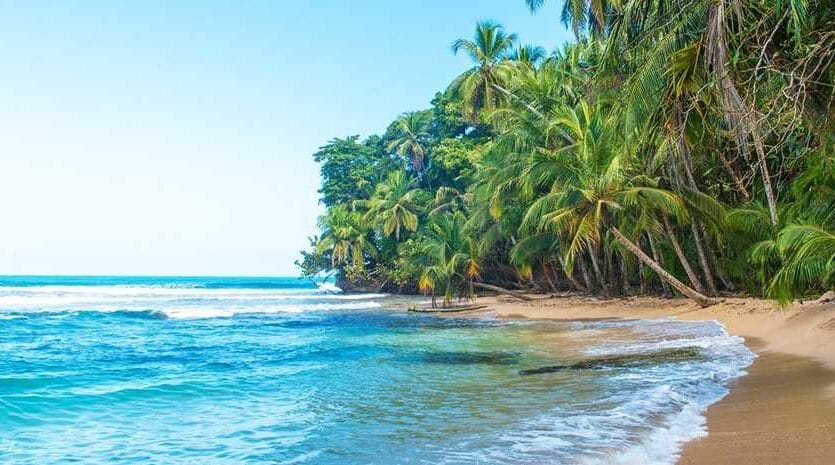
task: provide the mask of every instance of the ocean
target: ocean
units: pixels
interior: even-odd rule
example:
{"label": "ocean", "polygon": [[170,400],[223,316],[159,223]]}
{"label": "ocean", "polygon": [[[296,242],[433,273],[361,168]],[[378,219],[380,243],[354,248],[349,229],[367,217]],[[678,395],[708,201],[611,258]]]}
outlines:
{"label": "ocean", "polygon": [[[717,322],[684,322],[672,320],[548,322],[438,317],[407,312],[383,294],[347,295],[299,278],[131,277],[6,277],[0,277],[0,463],[5,465],[92,464],[673,464],[683,442],[705,434],[703,411],[727,393],[729,383],[741,375],[754,358],[741,339],[730,335]],[[697,356],[567,369],[524,376],[526,370],[631,354],[655,353],[676,348],[695,351]]]}

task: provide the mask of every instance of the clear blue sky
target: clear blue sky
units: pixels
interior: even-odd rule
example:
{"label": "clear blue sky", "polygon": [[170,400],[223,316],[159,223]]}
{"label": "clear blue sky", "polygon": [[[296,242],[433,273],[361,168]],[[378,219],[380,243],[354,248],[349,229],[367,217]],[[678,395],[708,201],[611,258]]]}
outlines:
{"label": "clear blue sky", "polygon": [[522,41],[552,48],[570,38],[558,21],[557,1],[532,17],[523,0],[433,1],[406,2],[346,0],[288,1],[132,1],[0,0],[0,219],[0,274],[296,274],[292,263],[312,232],[321,209],[317,204],[318,171],[310,155],[331,137],[381,132],[400,112],[428,107],[432,95],[470,65],[465,57],[453,57],[449,47],[454,38],[470,36],[477,20],[492,19],[519,33]]}

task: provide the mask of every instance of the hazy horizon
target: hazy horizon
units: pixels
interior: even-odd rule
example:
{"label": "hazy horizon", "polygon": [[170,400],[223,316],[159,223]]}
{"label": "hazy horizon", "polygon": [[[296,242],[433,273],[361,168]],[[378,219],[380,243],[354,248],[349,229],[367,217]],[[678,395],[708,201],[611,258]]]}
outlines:
{"label": "hazy horizon", "polygon": [[218,2],[144,2],[140,4],[34,2],[3,4],[0,30],[6,85],[0,92],[5,104],[0,111],[0,196],[0,209],[7,226],[0,231],[0,275],[295,276],[293,261],[315,231],[319,177],[311,153],[332,138],[381,132],[401,112],[428,107],[433,94],[470,65],[467,58],[452,55],[449,44],[458,37],[469,37],[477,20],[492,19],[519,33],[522,41],[553,48],[570,37],[558,21],[556,4],[532,16],[523,2],[492,1],[449,4],[440,0],[412,6],[373,1],[348,6],[335,2],[280,5],[261,0],[235,5]]}

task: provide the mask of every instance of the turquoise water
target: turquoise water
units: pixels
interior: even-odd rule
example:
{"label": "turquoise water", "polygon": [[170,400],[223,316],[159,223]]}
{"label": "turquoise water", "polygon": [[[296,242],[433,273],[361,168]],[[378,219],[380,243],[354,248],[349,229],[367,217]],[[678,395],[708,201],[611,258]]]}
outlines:
{"label": "turquoise water", "polygon": [[[558,323],[436,318],[393,310],[388,296],[331,294],[306,281],[290,278],[174,278],[0,277],[0,464],[396,464],[672,463],[682,441],[704,434],[702,410],[726,394],[728,382],[741,375],[753,357],[739,339],[730,336],[717,324],[667,321]],[[632,353],[671,347],[698,347],[702,356],[691,361],[521,376],[519,370],[578,360],[601,354]]]}

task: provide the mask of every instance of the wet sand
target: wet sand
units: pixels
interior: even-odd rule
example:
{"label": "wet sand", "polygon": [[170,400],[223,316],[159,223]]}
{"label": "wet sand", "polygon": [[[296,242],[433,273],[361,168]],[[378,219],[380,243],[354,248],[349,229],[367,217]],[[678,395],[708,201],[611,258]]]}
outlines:
{"label": "wet sand", "polygon": [[558,297],[523,303],[509,298],[480,298],[477,303],[486,305],[501,318],[516,319],[656,318],[669,317],[687,320],[719,320],[733,334],[745,337],[747,345],[759,355],[747,375],[733,383],[729,396],[707,409],[708,436],[685,444],[679,461],[680,465],[835,465],[835,303],[809,303],[779,310],[771,302],[753,299],[730,298],[718,305],[703,310],[688,301],[678,299],[634,298],[618,300],[602,300],[578,297]]}

